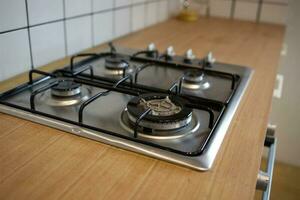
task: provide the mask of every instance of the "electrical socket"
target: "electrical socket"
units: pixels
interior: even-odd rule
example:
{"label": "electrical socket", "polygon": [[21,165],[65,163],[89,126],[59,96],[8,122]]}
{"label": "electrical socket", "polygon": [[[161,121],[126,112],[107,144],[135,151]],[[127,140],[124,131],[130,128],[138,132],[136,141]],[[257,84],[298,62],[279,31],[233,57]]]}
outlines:
{"label": "electrical socket", "polygon": [[278,88],[274,89],[273,93],[273,97],[280,99],[282,95],[283,85],[284,80],[284,76],[281,74],[277,74],[276,79],[277,85],[277,87]]}
{"label": "electrical socket", "polygon": [[281,50],[281,56],[286,56],[288,52],[288,45],[285,43],[284,43]]}

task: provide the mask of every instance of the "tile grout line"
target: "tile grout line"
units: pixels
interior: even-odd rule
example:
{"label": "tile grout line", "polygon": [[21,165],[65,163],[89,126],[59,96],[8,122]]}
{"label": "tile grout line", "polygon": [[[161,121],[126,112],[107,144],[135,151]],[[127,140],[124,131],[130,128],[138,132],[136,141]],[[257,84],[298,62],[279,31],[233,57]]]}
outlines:
{"label": "tile grout line", "polygon": [[94,25],[94,14],[93,10],[94,4],[94,0],[90,0],[91,2],[91,37],[92,47],[95,47],[96,46],[95,41]]}
{"label": "tile grout line", "polygon": [[64,34],[64,42],[65,52],[65,56],[69,55],[68,54],[67,41],[67,34],[66,19],[66,5],[65,0],[63,0],[63,18]]}
{"label": "tile grout line", "polygon": [[256,22],[259,23],[261,18],[262,8],[264,1],[265,0],[259,0],[258,2],[258,6],[256,16]]}
{"label": "tile grout line", "polygon": [[28,35],[29,47],[30,59],[31,65],[31,69],[34,69],[33,58],[32,50],[31,37],[30,31],[29,20],[29,15],[28,2],[29,1],[25,0],[26,12],[27,27],[26,27]]}
{"label": "tile grout line", "polygon": [[112,36],[111,40],[114,40],[112,39],[116,38],[115,22],[116,16],[116,11],[114,10],[116,6],[116,0],[113,0],[113,4],[112,19],[112,25],[113,23],[112,32]]}
{"label": "tile grout line", "polygon": [[144,27],[142,28],[146,28],[147,26],[147,6],[148,6],[147,2],[144,2],[144,16],[145,14],[144,21]]}
{"label": "tile grout line", "polygon": [[236,0],[231,0],[231,5],[230,18],[233,19],[234,19],[235,10],[236,6]]}
{"label": "tile grout line", "polygon": [[133,6],[135,5],[131,4],[130,3],[129,12],[129,21],[130,19],[129,23],[130,21],[129,27],[130,25],[129,30],[130,28],[129,33],[131,33],[133,32]]}

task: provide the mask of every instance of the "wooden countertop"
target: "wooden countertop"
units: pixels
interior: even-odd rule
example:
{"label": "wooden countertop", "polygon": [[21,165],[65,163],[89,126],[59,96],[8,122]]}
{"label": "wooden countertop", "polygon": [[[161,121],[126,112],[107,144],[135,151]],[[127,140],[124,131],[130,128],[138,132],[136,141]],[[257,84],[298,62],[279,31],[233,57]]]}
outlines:
{"label": "wooden countertop", "polygon": [[[266,127],[268,120],[274,83],[285,28],[281,26],[211,18],[202,19],[195,23],[188,23],[172,20],[149,28],[117,40],[116,44],[133,48],[144,48],[149,42],[155,42],[159,49],[165,49],[168,45],[172,44],[178,54],[183,54],[186,49],[193,48],[197,56],[202,57],[209,51],[213,51],[215,56],[219,61],[250,66],[255,69],[255,74],[227,134],[211,171],[205,172],[200,172],[145,156],[79,137],[57,130],[3,114],[0,115],[0,199],[55,199],[59,198],[68,199],[253,199],[255,191],[256,178],[260,164]],[[23,75],[0,84],[1,91],[26,80],[27,76]],[[51,69],[69,62],[68,58],[48,65],[43,69]],[[104,47],[101,46],[90,51],[96,51]]]}

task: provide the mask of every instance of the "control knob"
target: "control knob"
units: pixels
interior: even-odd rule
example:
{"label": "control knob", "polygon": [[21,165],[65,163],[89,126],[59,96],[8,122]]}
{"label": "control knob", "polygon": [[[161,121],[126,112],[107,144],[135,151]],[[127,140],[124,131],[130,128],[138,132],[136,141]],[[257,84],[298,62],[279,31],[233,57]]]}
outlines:
{"label": "control knob", "polygon": [[184,62],[189,64],[193,63],[192,62],[196,57],[193,52],[192,49],[188,49],[185,54]]}
{"label": "control knob", "polygon": [[175,52],[173,46],[169,46],[166,51],[166,59],[169,60],[173,60],[171,59],[175,56]]}
{"label": "control knob", "polygon": [[154,43],[150,43],[147,48],[147,53],[148,51],[147,56],[152,57],[156,57],[158,53],[156,46]]}

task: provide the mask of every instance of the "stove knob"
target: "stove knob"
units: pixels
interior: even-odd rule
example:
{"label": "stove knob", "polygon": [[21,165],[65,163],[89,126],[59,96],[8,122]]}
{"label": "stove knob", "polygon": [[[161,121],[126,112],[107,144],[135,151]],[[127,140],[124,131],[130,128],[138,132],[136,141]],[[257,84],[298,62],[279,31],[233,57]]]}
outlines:
{"label": "stove knob", "polygon": [[213,56],[212,52],[209,52],[206,58],[207,62],[211,65],[215,63],[216,61],[216,60]]}
{"label": "stove knob", "polygon": [[169,46],[166,51],[166,55],[167,59],[171,59],[175,56],[175,52],[173,46]]}
{"label": "stove knob", "polygon": [[184,61],[185,63],[189,63],[189,65],[192,61],[192,59],[193,61],[196,57],[193,52],[192,49],[188,49],[185,54],[185,57]]}
{"label": "stove knob", "polygon": [[158,56],[158,52],[156,47],[154,43],[150,43],[147,48],[147,53],[145,54],[149,57],[154,58]]}
{"label": "stove knob", "polygon": [[150,43],[147,48],[147,51],[155,51],[156,49],[156,47],[154,43]]}

